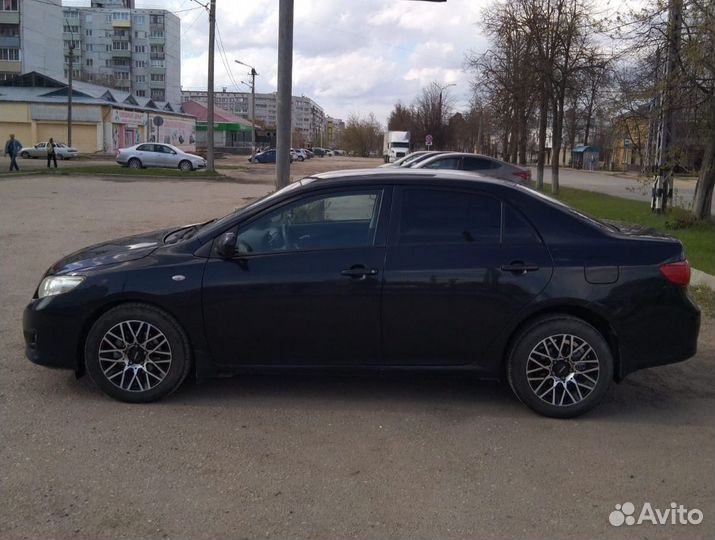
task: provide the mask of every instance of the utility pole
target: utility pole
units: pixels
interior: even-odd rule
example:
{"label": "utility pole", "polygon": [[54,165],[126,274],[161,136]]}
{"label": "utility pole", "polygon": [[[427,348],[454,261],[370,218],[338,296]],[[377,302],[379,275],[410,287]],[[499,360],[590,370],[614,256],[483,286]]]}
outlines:
{"label": "utility pole", "polygon": [[253,162],[255,157],[256,151],[256,137],[255,114],[255,78],[258,74],[253,66],[244,63],[238,60],[233,60],[237,63],[245,66],[251,69],[250,73],[252,78],[251,81],[251,118],[250,118],[252,126],[252,139],[251,162]]}
{"label": "utility pole", "polygon": [[215,38],[216,12],[216,0],[210,0],[209,15],[209,41],[208,64],[207,99],[208,99],[207,108],[207,152],[206,156],[207,160],[207,170],[211,171],[215,171],[214,160],[214,60]]}
{"label": "utility pole", "polygon": [[292,72],[294,0],[279,0],[279,32],[278,57],[277,119],[276,188],[280,189],[288,185],[290,181],[290,147],[292,122],[291,117],[292,95]]}
{"label": "utility pole", "polygon": [[72,144],[72,99],[73,77],[73,55],[74,45],[73,34],[71,40],[70,38],[68,61],[68,102],[67,125],[67,144],[70,148]]}

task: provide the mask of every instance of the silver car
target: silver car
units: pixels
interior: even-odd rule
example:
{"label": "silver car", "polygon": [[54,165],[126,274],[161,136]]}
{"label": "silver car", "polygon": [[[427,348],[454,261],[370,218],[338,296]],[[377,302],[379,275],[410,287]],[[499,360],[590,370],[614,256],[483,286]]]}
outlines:
{"label": "silver car", "polygon": [[[47,158],[47,142],[41,142],[32,147],[23,147],[20,151],[20,156],[23,158]],[[79,155],[78,150],[63,143],[55,143],[55,154],[58,159],[71,159]]]}
{"label": "silver car", "polygon": [[410,166],[410,168],[423,169],[437,169],[460,170],[479,173],[479,174],[531,186],[531,172],[528,168],[511,164],[493,157],[477,154],[454,152],[444,152],[423,160]]}
{"label": "silver car", "polygon": [[148,167],[177,168],[185,172],[206,168],[207,164],[206,160],[202,157],[184,152],[184,151],[172,145],[160,143],[142,143],[131,147],[119,149],[116,158],[116,162],[123,166],[127,166],[135,169]]}

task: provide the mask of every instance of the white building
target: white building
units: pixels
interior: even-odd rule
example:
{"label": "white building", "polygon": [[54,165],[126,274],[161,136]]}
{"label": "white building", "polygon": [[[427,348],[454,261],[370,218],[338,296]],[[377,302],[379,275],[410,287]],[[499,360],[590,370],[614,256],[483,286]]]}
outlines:
{"label": "white building", "polygon": [[0,80],[22,73],[36,71],[53,76],[62,76],[62,13],[61,0],[0,0]]}

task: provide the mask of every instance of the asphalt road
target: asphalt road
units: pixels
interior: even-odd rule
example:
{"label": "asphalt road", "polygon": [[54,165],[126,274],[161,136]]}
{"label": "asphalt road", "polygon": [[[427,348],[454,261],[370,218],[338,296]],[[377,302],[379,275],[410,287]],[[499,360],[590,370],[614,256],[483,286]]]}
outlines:
{"label": "asphalt road", "polygon": [[[687,362],[637,373],[611,389],[604,403],[589,416],[569,421],[541,418],[524,408],[502,385],[478,381],[466,375],[251,375],[186,385],[168,399],[152,405],[127,405],[107,399],[85,378],[77,382],[72,373],[33,366],[23,355],[21,313],[43,271],[60,256],[89,243],[170,224],[204,221],[270,189],[267,185],[178,181],[132,182],[35,176],[0,180],[0,538],[710,538],[714,537],[715,336],[711,319],[704,326],[698,355]],[[667,510],[671,502],[702,510],[705,518],[701,525],[609,525],[608,517],[617,504],[628,502]]]}

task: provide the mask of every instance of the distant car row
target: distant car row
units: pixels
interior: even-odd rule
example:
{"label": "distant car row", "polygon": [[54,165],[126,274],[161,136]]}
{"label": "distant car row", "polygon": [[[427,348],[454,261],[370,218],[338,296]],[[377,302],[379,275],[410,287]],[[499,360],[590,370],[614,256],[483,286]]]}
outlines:
{"label": "distant car row", "polygon": [[[301,148],[297,149],[291,148],[290,153],[290,161],[302,161],[316,157],[320,157],[342,155],[346,155],[345,150],[334,150],[317,147],[311,148]],[[276,163],[276,148],[270,148],[256,154],[253,159],[255,162],[262,163]],[[252,159],[249,155],[248,159],[249,163]]]}
{"label": "distant car row", "polygon": [[488,156],[477,154],[457,152],[431,151],[418,151],[409,154],[391,163],[386,163],[379,166],[383,168],[445,169],[450,170],[459,170],[479,173],[484,175],[527,185],[531,185],[531,172],[528,168],[519,166]]}
{"label": "distant car row", "polygon": [[[47,142],[41,142],[31,147],[23,147],[20,151],[20,156],[25,159],[32,158],[47,158]],[[58,159],[70,159],[78,157],[79,154],[76,148],[70,147],[63,143],[55,143],[55,154]]]}

